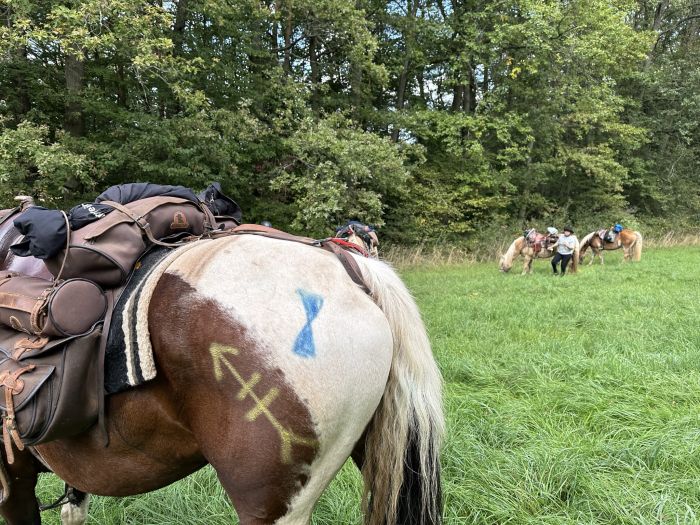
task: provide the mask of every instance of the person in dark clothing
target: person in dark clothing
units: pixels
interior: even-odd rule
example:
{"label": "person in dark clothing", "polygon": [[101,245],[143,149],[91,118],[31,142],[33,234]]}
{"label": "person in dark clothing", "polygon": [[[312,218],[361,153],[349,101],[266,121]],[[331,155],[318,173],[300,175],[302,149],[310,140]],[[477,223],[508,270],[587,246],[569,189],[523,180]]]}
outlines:
{"label": "person in dark clothing", "polygon": [[578,241],[571,226],[566,226],[563,231],[563,235],[560,235],[559,239],[555,245],[557,252],[554,256],[551,263],[552,265],[554,275],[558,275],[558,266],[561,262],[561,275],[563,276],[566,272],[567,267],[572,258],[576,248]]}

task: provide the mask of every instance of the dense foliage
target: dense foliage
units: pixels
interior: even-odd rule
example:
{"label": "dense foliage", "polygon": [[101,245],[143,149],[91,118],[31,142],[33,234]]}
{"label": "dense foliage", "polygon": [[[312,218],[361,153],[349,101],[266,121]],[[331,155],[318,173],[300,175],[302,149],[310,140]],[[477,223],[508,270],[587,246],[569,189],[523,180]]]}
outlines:
{"label": "dense foliage", "polygon": [[404,240],[464,238],[481,227],[570,221],[576,224],[651,223],[697,224],[700,201],[700,52],[700,4],[689,0],[354,0],[148,0],[0,0],[0,204],[9,205],[13,195],[29,192],[51,206],[64,207],[90,197],[108,185],[132,180],[182,184],[198,189],[216,179],[241,203],[248,221],[270,220],[279,227],[320,235],[349,217],[383,226],[383,235]]}

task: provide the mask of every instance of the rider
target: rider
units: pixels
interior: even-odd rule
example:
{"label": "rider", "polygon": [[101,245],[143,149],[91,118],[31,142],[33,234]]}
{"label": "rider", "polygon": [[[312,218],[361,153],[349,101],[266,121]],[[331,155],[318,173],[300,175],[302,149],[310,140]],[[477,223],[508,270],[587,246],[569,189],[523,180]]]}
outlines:
{"label": "rider", "polygon": [[566,272],[567,267],[572,258],[578,241],[574,234],[574,229],[570,226],[566,226],[563,230],[563,235],[560,235],[556,244],[557,252],[554,256],[552,262],[553,274],[558,276],[557,266],[561,261],[561,275],[563,276]]}

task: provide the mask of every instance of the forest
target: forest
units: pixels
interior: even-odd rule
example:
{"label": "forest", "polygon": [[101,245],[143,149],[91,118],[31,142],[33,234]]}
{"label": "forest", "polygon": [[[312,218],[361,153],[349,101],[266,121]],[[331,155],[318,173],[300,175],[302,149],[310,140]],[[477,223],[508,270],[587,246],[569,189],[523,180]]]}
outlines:
{"label": "forest", "polygon": [[618,221],[633,228],[693,230],[700,221],[700,4],[692,0],[29,0],[0,0],[0,207],[12,207],[15,194],[31,194],[45,207],[65,208],[91,199],[109,185],[137,181],[184,185],[199,190],[215,179],[242,206],[246,222],[268,221],[285,230],[323,237],[349,218],[376,225],[382,238],[398,243],[467,241],[485,235],[506,237],[526,226],[564,225],[604,227]]}

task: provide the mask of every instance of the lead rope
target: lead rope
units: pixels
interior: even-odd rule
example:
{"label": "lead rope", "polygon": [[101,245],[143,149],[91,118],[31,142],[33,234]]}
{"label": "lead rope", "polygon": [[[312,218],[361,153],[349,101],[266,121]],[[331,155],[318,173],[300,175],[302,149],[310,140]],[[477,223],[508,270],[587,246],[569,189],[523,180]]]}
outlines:
{"label": "lead rope", "polygon": [[62,210],[61,212],[65,222],[66,228],[66,246],[64,256],[58,273],[54,280],[54,288],[58,281],[59,282],[62,276],[69,253],[70,243],[70,236],[71,232],[70,223],[66,213]]}

